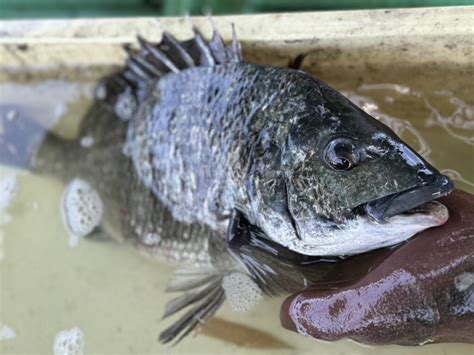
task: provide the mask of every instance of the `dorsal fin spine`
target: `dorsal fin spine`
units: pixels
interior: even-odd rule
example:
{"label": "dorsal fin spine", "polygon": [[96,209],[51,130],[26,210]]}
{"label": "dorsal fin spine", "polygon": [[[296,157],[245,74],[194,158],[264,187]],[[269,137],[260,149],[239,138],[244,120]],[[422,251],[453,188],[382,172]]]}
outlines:
{"label": "dorsal fin spine", "polygon": [[175,39],[169,32],[165,31],[163,33],[163,38],[170,42],[174,47],[176,49],[180,56],[187,65],[189,67],[194,67],[196,63],[194,61],[192,57],[191,57],[180,43],[180,42]]}
{"label": "dorsal fin spine", "polygon": [[[207,42],[196,27],[192,27],[194,35],[191,39],[184,41],[179,41],[168,32],[163,31],[162,40],[157,44],[150,43],[141,36],[136,36],[140,47],[138,51],[132,49],[129,45],[123,46],[128,55],[126,67],[122,71],[106,80],[116,88],[114,92],[118,95],[127,91],[127,95],[132,95],[138,104],[142,101],[151,85],[168,73],[178,73],[183,70],[199,66],[210,67],[223,64],[242,62],[242,54],[233,25],[232,42],[226,46],[216,26],[211,21],[213,28],[212,38]],[[121,80],[115,83],[114,77]],[[108,97],[107,101],[116,100]]]}

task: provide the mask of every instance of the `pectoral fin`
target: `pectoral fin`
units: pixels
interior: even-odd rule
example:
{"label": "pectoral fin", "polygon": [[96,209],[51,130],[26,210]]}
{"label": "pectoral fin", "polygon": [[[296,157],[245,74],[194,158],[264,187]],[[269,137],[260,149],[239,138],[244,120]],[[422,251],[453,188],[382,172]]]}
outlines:
{"label": "pectoral fin", "polygon": [[229,248],[237,258],[241,260],[254,280],[265,293],[271,296],[303,289],[322,278],[331,268],[338,259],[309,256],[297,253],[272,240],[258,227],[250,223],[242,212],[236,210],[232,215],[227,234],[227,239]]}

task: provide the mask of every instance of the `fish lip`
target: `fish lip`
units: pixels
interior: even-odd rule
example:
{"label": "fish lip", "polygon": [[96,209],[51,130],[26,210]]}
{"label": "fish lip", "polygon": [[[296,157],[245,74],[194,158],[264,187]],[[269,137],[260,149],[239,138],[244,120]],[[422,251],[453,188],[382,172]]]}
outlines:
{"label": "fish lip", "polygon": [[448,194],[454,189],[454,185],[450,179],[443,175],[439,175],[433,182],[405,190],[401,192],[389,195],[369,202],[364,205],[364,209],[366,214],[375,221],[380,223],[388,218],[408,211],[435,199],[439,198]]}

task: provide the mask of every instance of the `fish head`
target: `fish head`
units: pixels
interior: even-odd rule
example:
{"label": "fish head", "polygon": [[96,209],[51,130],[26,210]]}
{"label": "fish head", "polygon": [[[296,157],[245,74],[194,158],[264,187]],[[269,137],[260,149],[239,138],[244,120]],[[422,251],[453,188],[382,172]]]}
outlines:
{"label": "fish head", "polygon": [[[306,94],[299,97],[298,109],[290,121],[285,141],[280,144],[279,158],[280,195],[271,190],[270,195],[263,188],[260,192],[273,206],[262,211],[271,222],[266,221],[262,227],[268,236],[296,251],[310,255],[339,255],[363,252],[402,241],[423,230],[444,223],[448,216],[443,205],[426,205],[421,214],[419,207],[452,191],[453,184],[403,141],[389,128],[353,104],[341,94],[318,80],[312,78],[306,80]],[[342,238],[349,238],[349,243],[343,243]],[[402,214],[403,218],[395,217]]]}

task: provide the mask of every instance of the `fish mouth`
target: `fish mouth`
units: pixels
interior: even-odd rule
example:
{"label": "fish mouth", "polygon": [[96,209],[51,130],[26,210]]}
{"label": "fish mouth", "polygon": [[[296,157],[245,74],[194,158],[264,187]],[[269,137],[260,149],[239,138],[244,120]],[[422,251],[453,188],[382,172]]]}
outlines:
{"label": "fish mouth", "polygon": [[428,202],[446,195],[450,193],[453,190],[454,186],[451,180],[447,176],[439,175],[434,179],[435,180],[425,184],[380,198],[369,202],[365,204],[364,209],[367,215],[375,221],[380,223],[390,217],[403,213],[408,213],[412,210]]}

